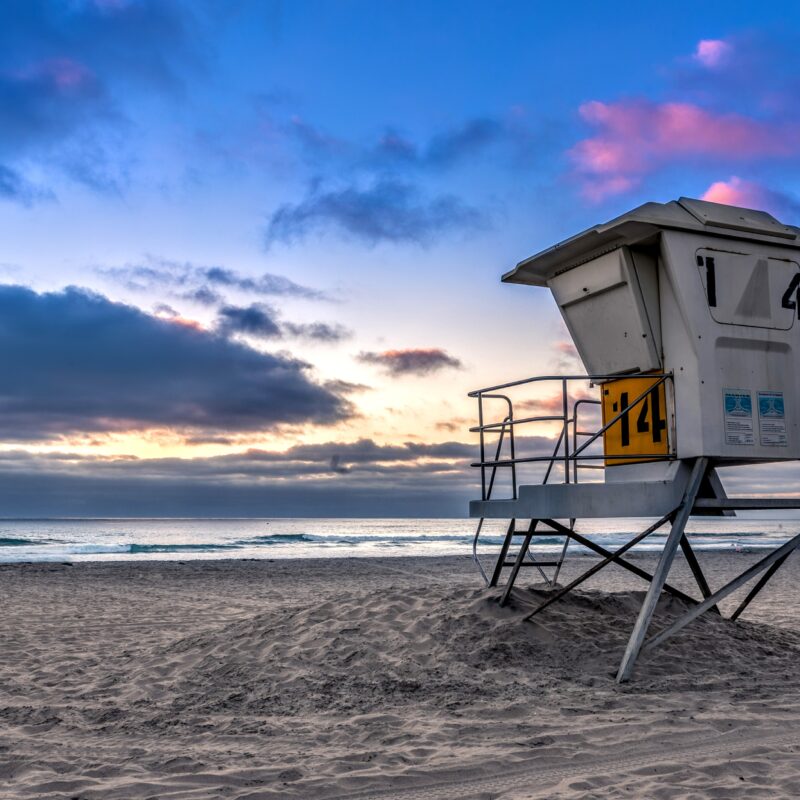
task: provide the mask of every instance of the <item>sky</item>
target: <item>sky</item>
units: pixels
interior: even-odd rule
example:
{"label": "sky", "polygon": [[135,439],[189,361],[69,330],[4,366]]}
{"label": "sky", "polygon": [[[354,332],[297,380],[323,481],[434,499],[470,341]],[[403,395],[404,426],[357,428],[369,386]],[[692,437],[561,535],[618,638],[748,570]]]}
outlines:
{"label": "sky", "polygon": [[[800,9],[793,3],[575,3],[312,0],[5,0],[0,6],[0,417],[0,516],[464,516],[479,484],[468,464],[476,455],[472,389],[542,373],[581,370],[549,291],[501,284],[499,276],[528,255],[644,202],[688,196],[765,209],[788,223],[800,221]],[[544,448],[552,428],[529,443]]]}

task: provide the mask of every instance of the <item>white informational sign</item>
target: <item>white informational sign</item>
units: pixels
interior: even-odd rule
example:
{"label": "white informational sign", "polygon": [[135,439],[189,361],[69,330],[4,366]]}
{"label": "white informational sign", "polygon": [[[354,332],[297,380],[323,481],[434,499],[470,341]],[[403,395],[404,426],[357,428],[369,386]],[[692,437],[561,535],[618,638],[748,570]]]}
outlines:
{"label": "white informational sign", "polygon": [[727,445],[755,445],[752,399],[751,391],[724,389],[724,410],[725,440]]}
{"label": "white informational sign", "polygon": [[770,446],[787,447],[787,442],[784,397],[782,392],[758,392],[759,429],[760,435],[760,442],[762,446]]}

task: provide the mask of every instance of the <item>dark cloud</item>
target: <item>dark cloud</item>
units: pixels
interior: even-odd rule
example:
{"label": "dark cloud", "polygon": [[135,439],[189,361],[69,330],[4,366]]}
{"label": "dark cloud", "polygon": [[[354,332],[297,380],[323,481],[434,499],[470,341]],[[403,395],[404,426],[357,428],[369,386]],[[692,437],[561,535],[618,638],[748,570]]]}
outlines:
{"label": "dark cloud", "polygon": [[333,423],[351,414],[349,403],[333,390],[310,381],[306,364],[287,357],[265,354],[212,333],[151,316],[131,306],[114,303],[104,297],[74,288],[55,293],[38,294],[23,286],[1,286],[0,291],[0,374],[7,376],[0,386],[0,431],[3,437],[23,440],[46,439],[62,434],[161,427],[210,431],[265,430],[284,423]]}
{"label": "dark cloud", "polygon": [[153,308],[154,313],[160,316],[168,318],[173,318],[180,317],[179,312],[174,308],[168,304],[164,303],[157,303]]}
{"label": "dark cloud", "polygon": [[148,293],[168,291],[174,296],[192,300],[207,305],[215,305],[222,302],[221,291],[226,289],[263,297],[292,297],[313,300],[323,300],[330,299],[324,292],[295,282],[284,276],[266,272],[255,278],[221,266],[208,266],[148,256],[144,263],[97,269],[100,274],[133,291]]}
{"label": "dark cloud", "polygon": [[394,376],[411,375],[427,375],[445,368],[462,368],[462,362],[441,349],[435,348],[413,349],[390,350],[379,352],[361,352],[357,358],[364,363],[378,365]]}
{"label": "dark cloud", "polygon": [[187,445],[206,445],[210,444],[219,445],[224,445],[229,446],[235,443],[232,438],[224,436],[202,435],[195,436],[191,436],[184,439],[184,443]]}
{"label": "dark cloud", "polygon": [[496,119],[483,118],[469,121],[458,129],[449,131],[434,137],[430,143],[424,159],[429,163],[435,165],[450,165],[464,158],[473,157],[483,149],[500,140],[503,136],[508,135],[508,129]]}
{"label": "dark cloud", "polygon": [[308,323],[297,323],[285,322],[282,326],[283,332],[289,336],[312,341],[328,343],[335,343],[349,338],[352,334],[350,330],[341,325],[318,322]]}
{"label": "dark cloud", "polygon": [[273,307],[261,302],[242,306],[227,302],[224,295],[231,292],[266,297],[298,298],[317,301],[330,299],[325,293],[297,283],[284,276],[268,273],[255,277],[251,277],[221,266],[206,266],[157,258],[150,256],[144,263],[97,269],[99,273],[130,290],[147,294],[168,294],[177,299],[186,300],[217,309],[217,330],[222,336],[244,335],[264,339],[296,338],[329,343],[339,342],[351,335],[349,330],[340,325],[322,322],[296,323],[281,320],[279,314]]}
{"label": "dark cloud", "polygon": [[325,381],[324,386],[334,393],[346,395],[359,392],[369,391],[373,388],[364,384],[351,382],[338,379]]}
{"label": "dark cloud", "polygon": [[289,337],[327,343],[335,343],[347,338],[352,334],[343,326],[319,322],[307,323],[280,322],[276,311],[266,304],[255,303],[248,306],[239,306],[225,305],[218,310],[217,329],[222,336],[229,336],[240,334],[262,339],[277,339]]}
{"label": "dark cloud", "polygon": [[298,445],[278,453],[268,451],[252,450],[248,451],[248,456],[255,462],[278,461],[282,463],[303,462],[326,464],[334,455],[339,457],[340,462],[349,464],[374,465],[389,462],[406,462],[415,461],[421,458],[439,460],[459,460],[465,463],[476,455],[474,444],[452,441],[429,443],[406,442],[398,445],[382,445],[371,439],[360,439],[355,442],[347,443],[329,442],[320,444]]}
{"label": "dark cloud", "polygon": [[492,145],[511,138],[512,132],[510,128],[498,120],[491,118],[478,118],[466,122],[459,127],[444,131],[432,137],[426,144],[421,146],[392,129],[386,131],[372,152],[370,157],[379,165],[384,164],[401,163],[422,168],[442,168],[455,166],[462,161],[477,157]]}
{"label": "dark cloud", "polygon": [[219,293],[207,286],[202,286],[179,293],[180,298],[206,306],[216,306],[224,304],[224,297]]}
{"label": "dark cloud", "polygon": [[332,190],[324,189],[318,182],[312,185],[306,197],[298,204],[286,204],[280,207],[270,216],[265,233],[265,243],[268,248],[278,242],[289,244],[305,239],[309,234],[333,229],[371,245],[383,242],[408,242],[425,245],[444,233],[456,230],[474,229],[486,224],[482,214],[451,195],[440,195],[429,198],[423,196],[415,186],[394,179],[382,178],[364,188],[352,186]]}
{"label": "dark cloud", "polygon": [[259,278],[251,278],[221,267],[199,268],[207,281],[214,285],[228,287],[260,295],[289,296],[315,300],[326,299],[326,295],[318,290],[297,284],[284,276],[264,272]]}
{"label": "dark cloud", "polygon": [[530,146],[532,135],[520,121],[487,116],[474,118],[436,133],[426,140],[418,141],[394,127],[388,126],[376,141],[362,143],[337,137],[295,116],[287,129],[289,136],[299,145],[302,155],[314,167],[337,164],[348,171],[380,172],[399,168],[425,170],[437,170],[470,163],[496,145],[505,145],[515,154],[521,145]]}
{"label": "dark cloud", "polygon": [[218,313],[218,329],[223,335],[242,334],[264,339],[280,338],[282,334],[279,326],[274,318],[274,311],[264,304],[253,304],[247,307],[223,306]]}

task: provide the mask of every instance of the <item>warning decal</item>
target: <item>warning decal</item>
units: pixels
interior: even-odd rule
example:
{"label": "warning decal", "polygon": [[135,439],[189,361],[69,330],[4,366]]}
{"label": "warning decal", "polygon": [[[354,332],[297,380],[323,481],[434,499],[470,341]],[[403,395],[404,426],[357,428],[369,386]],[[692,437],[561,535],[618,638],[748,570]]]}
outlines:
{"label": "warning decal", "polygon": [[724,389],[724,407],[725,441],[726,445],[755,445],[754,432],[752,398],[751,392],[747,390],[738,390]]}
{"label": "warning decal", "polygon": [[762,446],[772,446],[787,447],[787,442],[784,397],[782,392],[758,392],[759,429],[760,435],[760,442]]}

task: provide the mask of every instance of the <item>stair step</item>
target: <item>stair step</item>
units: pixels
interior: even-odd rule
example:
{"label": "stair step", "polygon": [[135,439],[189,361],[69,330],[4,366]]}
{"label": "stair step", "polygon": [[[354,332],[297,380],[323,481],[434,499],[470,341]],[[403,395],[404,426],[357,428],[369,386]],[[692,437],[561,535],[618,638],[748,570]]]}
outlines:
{"label": "stair step", "polygon": [[[557,561],[539,561],[535,562],[529,561],[523,561],[520,565],[520,567],[549,567],[558,566],[559,562]],[[515,561],[504,561],[502,566],[514,566]]]}

